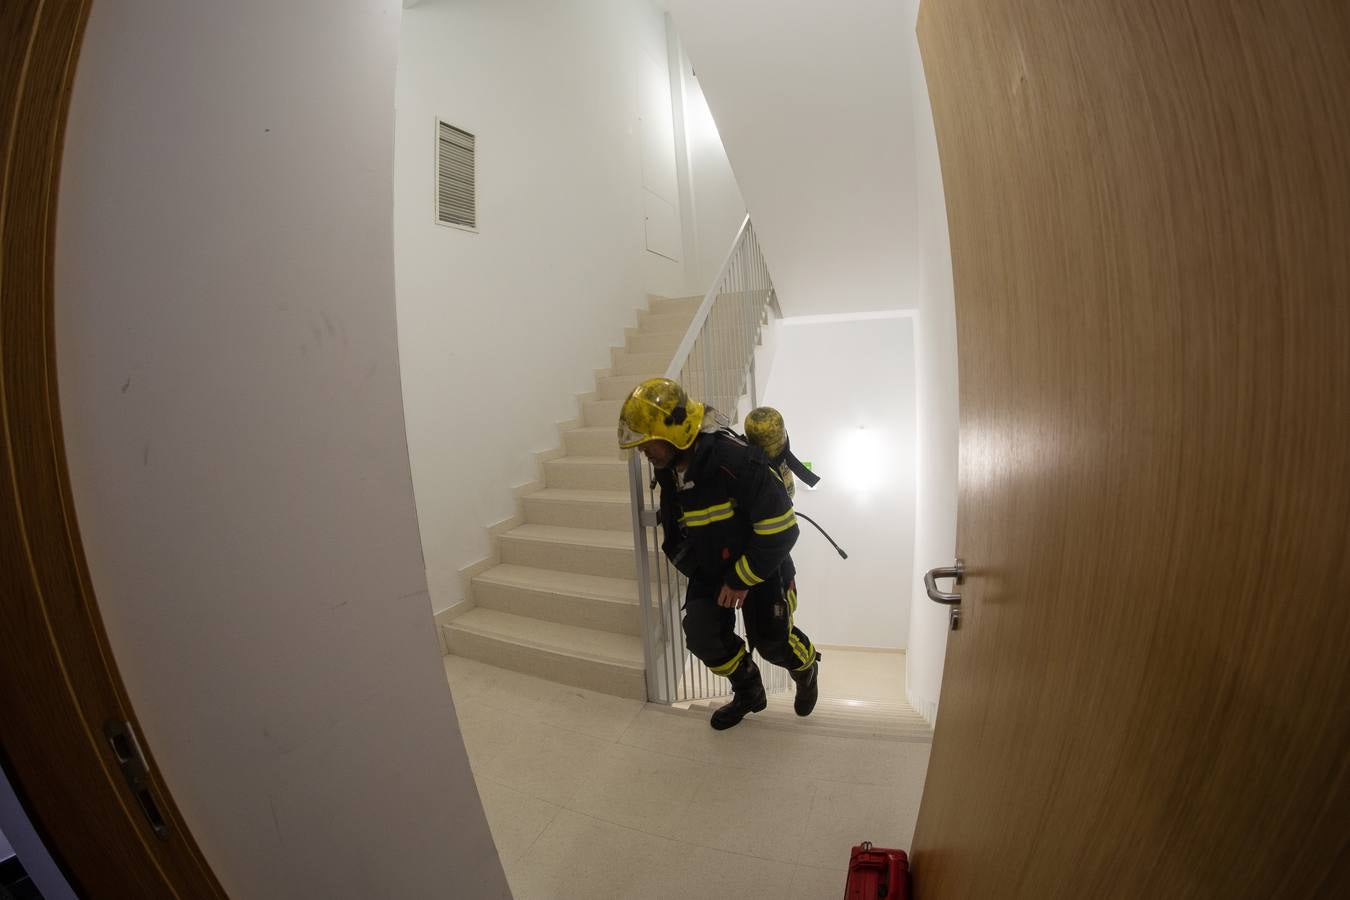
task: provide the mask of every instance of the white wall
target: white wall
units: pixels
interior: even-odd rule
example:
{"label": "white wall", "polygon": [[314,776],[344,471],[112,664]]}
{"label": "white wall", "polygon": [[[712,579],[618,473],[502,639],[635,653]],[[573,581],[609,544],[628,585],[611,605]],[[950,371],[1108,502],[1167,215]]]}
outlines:
{"label": "white wall", "polygon": [[55,285],[60,396],[76,509],[109,640],[150,746],[183,814],[228,894],[240,898],[509,896],[463,749],[428,609],[404,436],[393,288],[392,197],[394,75],[400,10],[395,0],[250,0],[231,3],[128,1],[94,7],[79,64],[62,173]]}
{"label": "white wall", "polygon": [[767,391],[774,375],[783,326],[783,320],[771,314],[767,322],[761,329],[758,346],[754,349],[754,381],[752,386],[756,392],[756,396],[744,395],[740,400],[737,411],[737,422],[742,423],[745,414],[758,405],[764,404]]}
{"label": "white wall", "polygon": [[823,478],[815,490],[798,483],[795,508],[813,518],[850,554],[844,561],[809,523],[800,522],[801,535],[792,555],[799,570],[799,623],[816,644],[899,649],[906,647],[910,610],[911,556],[914,546],[914,411],[912,321],[905,315],[827,320],[785,318],[777,334],[778,347],[764,402],[783,413],[794,453]]}
{"label": "white wall", "polygon": [[716,121],[788,316],[912,308],[916,281],[913,205],[912,119],[907,67],[913,20],[895,0],[855,0],[831,5],[812,0],[669,0],[670,11]]}
{"label": "white wall", "polygon": [[[648,292],[680,297],[686,291],[683,260],[662,257],[645,249],[644,212],[653,195],[674,191],[674,153],[650,145],[657,135],[671,137],[665,13],[643,0],[558,3],[554,0],[425,0],[405,13],[399,60],[395,167],[398,311],[410,453],[433,605],[442,610],[463,599],[458,570],[489,555],[488,526],[516,513],[511,487],[540,478],[533,453],[560,445],[556,423],[579,416],[576,394],[594,390],[594,370],[609,366],[609,346],[621,344]],[[477,134],[479,234],[434,225],[434,120],[438,116]],[[665,88],[665,124],[641,119],[662,113],[651,98]]]}
{"label": "white wall", "polygon": [[715,279],[745,216],[746,207],[719,132],[692,66],[681,44],[677,46],[678,66],[676,88],[681,99],[688,160],[691,229],[686,230],[686,246],[693,242],[691,253],[695,264],[691,282],[692,293],[704,295]]}
{"label": "white wall", "polygon": [[[918,450],[914,571],[906,684],[912,705],[931,721],[936,718],[948,631],[947,609],[927,599],[921,577],[930,568],[950,565],[955,556],[957,508],[957,468],[959,448],[959,407],[956,328],[950,247],[936,136],[916,37],[911,30],[907,38],[910,83],[914,99],[916,210],[919,227],[919,308],[915,320]],[[918,6],[913,0],[908,0],[911,25]]]}

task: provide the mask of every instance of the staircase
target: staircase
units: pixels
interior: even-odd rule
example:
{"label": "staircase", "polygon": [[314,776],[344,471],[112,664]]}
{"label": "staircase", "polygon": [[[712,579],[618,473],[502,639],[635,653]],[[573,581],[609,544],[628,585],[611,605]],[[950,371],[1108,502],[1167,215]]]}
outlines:
{"label": "staircase", "polygon": [[596,391],[581,398],[582,426],[563,431],[563,454],[543,463],[544,487],[522,496],[520,523],[496,535],[492,564],[471,578],[468,598],[473,608],[442,626],[446,648],[453,654],[586,689],[637,699],[647,698],[640,624],[627,465],[615,442],[619,410],[624,398],[642,379],[663,375],[703,298],[650,298],[648,310],[639,313],[637,329],[627,329],[624,347],[611,349],[611,368],[597,375]]}

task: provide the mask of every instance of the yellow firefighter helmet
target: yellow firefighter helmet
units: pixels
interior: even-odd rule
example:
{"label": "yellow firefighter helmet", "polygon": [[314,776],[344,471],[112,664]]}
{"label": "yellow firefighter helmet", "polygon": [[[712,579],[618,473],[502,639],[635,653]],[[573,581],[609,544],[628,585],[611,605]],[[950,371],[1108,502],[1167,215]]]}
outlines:
{"label": "yellow firefighter helmet", "polygon": [[676,382],[667,378],[653,378],[643,382],[634,389],[623,403],[619,417],[618,436],[620,449],[629,449],[652,440],[665,440],[681,450],[687,449],[693,442],[700,430],[704,416],[704,404],[690,399],[684,389]]}

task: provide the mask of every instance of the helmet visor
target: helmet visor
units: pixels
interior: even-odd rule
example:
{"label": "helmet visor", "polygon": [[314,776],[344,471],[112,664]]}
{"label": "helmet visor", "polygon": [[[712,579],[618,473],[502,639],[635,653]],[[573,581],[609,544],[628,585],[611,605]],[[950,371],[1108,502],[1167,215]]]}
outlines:
{"label": "helmet visor", "polygon": [[627,423],[621,420],[618,426],[618,438],[619,448],[627,450],[635,447],[654,438],[652,436],[635,430],[629,427]]}

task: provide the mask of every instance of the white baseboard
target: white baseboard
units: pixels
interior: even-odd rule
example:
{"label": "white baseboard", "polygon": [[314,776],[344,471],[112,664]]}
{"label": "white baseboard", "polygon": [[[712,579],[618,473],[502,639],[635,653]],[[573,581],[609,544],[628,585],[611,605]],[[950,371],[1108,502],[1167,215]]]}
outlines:
{"label": "white baseboard", "polygon": [[822,644],[816,643],[817,648],[824,651],[849,651],[871,653],[900,654],[905,654],[906,650],[902,647],[874,647],[862,646]]}

